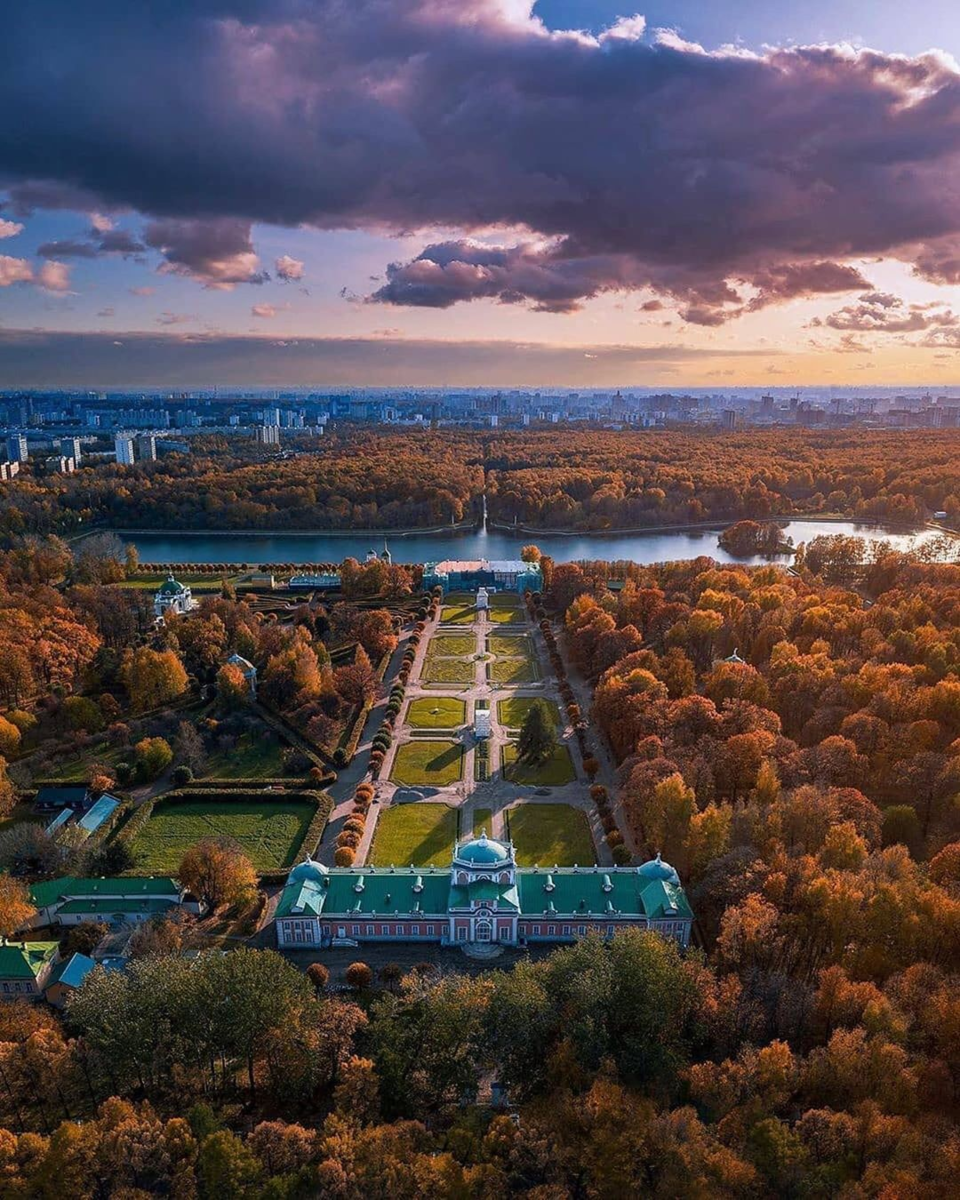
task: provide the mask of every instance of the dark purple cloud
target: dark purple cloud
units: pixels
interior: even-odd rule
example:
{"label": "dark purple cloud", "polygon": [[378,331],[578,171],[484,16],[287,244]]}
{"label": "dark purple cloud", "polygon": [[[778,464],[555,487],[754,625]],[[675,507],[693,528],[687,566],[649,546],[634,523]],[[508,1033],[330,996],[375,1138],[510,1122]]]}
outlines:
{"label": "dark purple cloud", "polygon": [[[641,40],[639,24],[622,24],[608,37],[549,32],[515,0],[174,0],[161,5],[35,0],[7,7],[0,55],[0,104],[17,118],[0,124],[0,163],[14,213],[53,203],[91,211],[137,210],[151,219],[147,242],[161,248],[170,266],[220,288],[258,277],[249,236],[250,222],[396,230],[443,228],[458,246],[500,228],[504,262],[422,257],[394,267],[377,298],[394,303],[446,304],[479,296],[561,311],[603,291],[647,287],[678,299],[689,315],[714,322],[792,296],[842,290],[844,263],[856,257],[898,254],[929,279],[956,282],[960,271],[960,76],[938,55],[909,58],[820,46],[747,54],[702,52],[676,41]],[[215,241],[230,227],[225,247],[201,247],[200,226]]]}
{"label": "dark purple cloud", "polygon": [[822,320],[816,319],[811,323],[850,333],[907,333],[936,328],[957,327],[960,323],[960,318],[949,309],[927,305],[907,305],[898,297],[889,293],[871,292],[860,296],[857,303],[845,306]]}
{"label": "dark purple cloud", "polygon": [[116,254],[126,258],[138,256],[144,252],[146,248],[133,234],[121,229],[98,229],[94,226],[90,231],[89,240],[74,239],[56,240],[41,244],[36,252],[40,255],[48,257],[93,259],[108,254]]}
{"label": "dark purple cloud", "polygon": [[228,290],[240,283],[262,283],[270,277],[259,269],[259,261],[252,243],[250,222],[232,218],[201,220],[164,219],[151,222],[146,228],[144,237],[147,244],[160,252],[165,261],[161,271],[191,276],[213,289]]}

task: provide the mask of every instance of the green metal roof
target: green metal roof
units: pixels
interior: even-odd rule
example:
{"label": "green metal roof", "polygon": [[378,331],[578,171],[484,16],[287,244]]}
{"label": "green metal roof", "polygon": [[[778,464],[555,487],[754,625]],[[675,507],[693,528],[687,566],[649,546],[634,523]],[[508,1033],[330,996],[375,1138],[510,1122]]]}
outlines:
{"label": "green metal roof", "polygon": [[132,898],[151,896],[156,897],[169,897],[172,901],[180,898],[180,888],[176,881],[169,877],[148,877],[86,878],[69,876],[37,883],[30,887],[31,902],[39,909],[63,899],[71,900],[102,897]]}
{"label": "green metal roof", "polygon": [[27,942],[25,943],[9,943],[0,945],[0,979],[25,979],[36,978],[50,961],[57,955],[58,942]]}
{"label": "green metal roof", "polygon": [[516,885],[500,884],[491,880],[476,880],[465,886],[451,886],[449,896],[449,906],[456,908],[466,908],[476,901],[490,901],[502,907],[519,909],[520,903]]}
{"label": "green metal roof", "polygon": [[348,868],[327,870],[317,865],[312,877],[297,869],[297,878],[287,883],[276,911],[276,917],[304,915],[315,916],[325,913],[341,915],[446,914],[450,885],[450,869],[428,868]]}
{"label": "green metal roof", "polygon": [[451,885],[451,871],[443,868],[325,868],[317,864],[300,864],[284,889],[275,916],[320,916],[445,914],[449,907],[467,907],[475,900],[490,901],[529,917],[541,915],[626,916],[654,919],[692,919],[692,911],[681,886],[662,879],[647,879],[634,868],[525,868],[516,871],[516,887],[482,879],[465,886]]}
{"label": "green metal roof", "polygon": [[175,905],[176,901],[168,898],[91,898],[69,900],[58,909],[57,916],[88,914],[96,915],[135,914],[147,913],[154,914],[165,912]]}
{"label": "green metal roof", "polygon": [[635,868],[597,868],[565,868],[521,870],[517,872],[522,914],[527,916],[545,914],[645,916],[649,918],[692,917],[692,912],[681,887],[658,880],[650,881],[639,876]]}
{"label": "green metal roof", "polygon": [[186,591],[185,586],[178,581],[176,581],[172,575],[160,585],[159,594],[175,595]]}

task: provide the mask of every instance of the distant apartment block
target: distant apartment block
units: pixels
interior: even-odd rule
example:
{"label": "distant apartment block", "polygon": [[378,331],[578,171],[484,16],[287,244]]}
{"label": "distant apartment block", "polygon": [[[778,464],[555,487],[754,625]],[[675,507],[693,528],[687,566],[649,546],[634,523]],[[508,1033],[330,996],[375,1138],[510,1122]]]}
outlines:
{"label": "distant apartment block", "polygon": [[12,462],[20,463],[28,460],[29,455],[26,435],[22,433],[13,433],[8,435],[6,442],[6,452],[8,462]]}
{"label": "distant apartment block", "polygon": [[47,471],[54,473],[65,474],[72,474],[76,469],[76,461],[73,457],[65,455],[48,457],[44,464]]}
{"label": "distant apartment block", "polygon": [[81,441],[79,437],[62,437],[59,443],[60,455],[64,457],[73,459],[75,463],[79,463],[81,459],[82,455]]}
{"label": "distant apartment block", "polygon": [[280,429],[278,425],[270,424],[265,424],[257,427],[256,432],[256,440],[258,445],[264,446],[279,447],[280,443]]}
{"label": "distant apartment block", "polygon": [[116,463],[124,465],[131,465],[135,462],[134,443],[134,439],[131,435],[125,434],[119,434],[115,436],[115,443]]}
{"label": "distant apartment block", "polygon": [[156,442],[155,434],[138,434],[135,440],[135,445],[136,457],[138,461],[155,461],[157,457]]}

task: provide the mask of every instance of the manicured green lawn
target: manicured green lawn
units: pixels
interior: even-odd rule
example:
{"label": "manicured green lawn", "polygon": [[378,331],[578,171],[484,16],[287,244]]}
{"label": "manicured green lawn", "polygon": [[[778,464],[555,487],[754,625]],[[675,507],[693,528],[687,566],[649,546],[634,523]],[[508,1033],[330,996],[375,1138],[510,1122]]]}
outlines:
{"label": "manicured green lawn", "polygon": [[137,874],[170,874],[176,872],[185,851],[196,842],[211,837],[228,837],[238,842],[258,871],[276,870],[290,865],[295,859],[307,829],[315,813],[315,807],[306,801],[284,800],[262,802],[211,798],[169,803],[159,800],[143,831],[133,841]]}
{"label": "manicured green lawn", "polygon": [[473,661],[465,659],[427,658],[421,673],[421,679],[428,683],[472,683],[475,678],[475,667]]}
{"label": "manicured green lawn", "polygon": [[412,700],[406,713],[406,724],[416,728],[453,729],[464,723],[466,718],[466,706],[464,701],[453,697],[433,696]]}
{"label": "manicured green lawn", "polygon": [[561,743],[556,745],[550,757],[538,766],[517,763],[516,756],[517,752],[515,743],[508,743],[503,748],[503,775],[513,782],[533,786],[561,786],[575,781],[576,776],[569,750]]}
{"label": "manicured green lawn", "polygon": [[476,639],[473,635],[452,633],[453,634],[438,634],[432,637],[427,649],[427,655],[431,657],[442,656],[462,657],[475,655],[477,648]]}
{"label": "manicured green lawn", "polygon": [[530,636],[522,635],[493,634],[488,637],[488,648],[489,652],[501,657],[522,657],[529,658],[533,657],[534,650]]}
{"label": "manicured green lawn", "polygon": [[239,738],[235,747],[229,750],[218,750],[207,758],[201,774],[204,778],[240,779],[251,778],[270,779],[280,777],[283,773],[281,754],[283,747],[277,735],[265,727],[255,732],[245,733]]}
{"label": "manicured green lawn", "polygon": [[476,618],[477,610],[472,604],[465,606],[446,606],[441,609],[440,620],[441,624],[472,624]]}
{"label": "manicured green lawn", "polygon": [[586,816],[578,809],[566,804],[544,803],[522,803],[509,811],[509,830],[515,847],[517,862],[520,866],[553,866],[594,865],[596,861],[594,846]]}
{"label": "manicured green lawn", "polygon": [[457,810],[444,804],[427,802],[392,805],[381,812],[378,818],[372,847],[367,862],[376,866],[427,866],[432,865],[445,866],[450,863],[457,834]]}
{"label": "manicured green lawn", "polygon": [[521,658],[501,658],[487,665],[488,678],[491,682],[501,684],[518,684],[534,682],[539,679],[539,671],[534,661]]}
{"label": "manicured green lawn", "polygon": [[488,836],[492,836],[492,810],[488,808],[475,808],[473,816],[473,824],[472,831],[474,837],[478,837],[484,830]]}
{"label": "manicured green lawn", "polygon": [[463,767],[463,747],[458,743],[446,740],[420,739],[399,745],[390,775],[392,782],[414,786],[418,785],[447,786],[461,779]]}
{"label": "manicured green lawn", "polygon": [[491,622],[498,624],[503,624],[523,621],[523,611],[518,607],[491,607],[488,611],[488,615]]}
{"label": "manicured green lawn", "polygon": [[539,701],[533,698],[510,698],[498,701],[498,720],[501,726],[518,729],[522,727],[524,719],[532,706],[536,703],[541,703],[545,705],[556,728],[560,729],[560,716],[555,704],[546,700]]}
{"label": "manicured green lawn", "polygon": [[518,608],[521,604],[521,599],[519,593],[514,591],[506,591],[504,592],[496,592],[489,596],[489,602],[491,607],[498,608]]}

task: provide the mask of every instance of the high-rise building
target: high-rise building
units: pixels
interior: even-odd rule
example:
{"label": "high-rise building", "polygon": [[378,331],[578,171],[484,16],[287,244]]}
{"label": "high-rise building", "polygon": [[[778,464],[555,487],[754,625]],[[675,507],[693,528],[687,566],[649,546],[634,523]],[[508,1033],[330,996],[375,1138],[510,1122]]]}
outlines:
{"label": "high-rise building", "polygon": [[11,462],[26,462],[29,456],[26,434],[20,433],[10,433],[7,438],[6,444],[7,456],[7,460]]}
{"label": "high-rise building", "polygon": [[257,426],[256,433],[256,440],[258,445],[265,446],[280,446],[280,430],[278,425],[268,424]]}
{"label": "high-rise building", "polygon": [[131,465],[135,462],[134,447],[134,438],[129,434],[117,434],[115,437],[115,443],[116,463],[124,465]]}
{"label": "high-rise building", "polygon": [[79,463],[82,455],[81,442],[79,437],[64,437],[60,439],[60,453],[63,457],[72,458],[75,463]]}
{"label": "high-rise building", "polygon": [[157,457],[155,434],[139,434],[136,438],[136,457],[138,461],[155,461]]}

